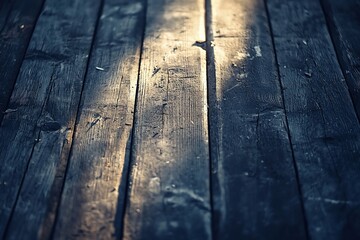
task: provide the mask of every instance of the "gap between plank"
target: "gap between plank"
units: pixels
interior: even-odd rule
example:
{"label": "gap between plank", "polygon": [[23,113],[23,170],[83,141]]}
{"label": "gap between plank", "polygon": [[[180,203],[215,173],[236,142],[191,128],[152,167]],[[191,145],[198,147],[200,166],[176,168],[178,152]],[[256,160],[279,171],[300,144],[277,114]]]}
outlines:
{"label": "gap between plank", "polygon": [[324,16],[325,18],[326,27],[330,37],[333,48],[335,50],[336,60],[338,64],[339,65],[344,79],[346,79],[345,84],[346,82],[347,89],[349,93],[349,95],[351,99],[352,105],[357,116],[358,121],[360,124],[360,112],[358,112],[355,106],[355,101],[353,96],[349,89],[347,73],[346,75],[346,68],[345,70],[342,64],[341,65],[340,49],[337,48],[335,43],[333,31],[332,33],[330,23],[331,19],[328,14],[326,10],[324,0],[319,0],[320,5]]}
{"label": "gap between plank", "polygon": [[[26,174],[27,174],[34,151],[35,148],[39,141],[35,141],[31,149],[30,155],[26,164],[25,170],[21,179],[17,194],[13,205],[11,211],[10,216],[6,224],[5,230],[4,233],[3,238],[6,238],[8,233],[9,228],[9,224],[11,223],[15,209],[17,205],[24,182]],[[53,81],[53,76],[54,72],[53,72],[50,79],[49,84],[47,91],[47,95],[42,105],[41,110],[36,122],[40,122],[39,121],[48,102],[52,91]],[[40,139],[41,130],[37,131],[37,125],[33,128],[33,132],[36,133],[37,132],[37,138],[35,139]],[[19,71],[20,73],[20,68]]]}
{"label": "gap between plank", "polygon": [[277,74],[278,76],[278,80],[281,87],[282,104],[284,111],[286,123],[286,128],[289,141],[291,150],[293,166],[294,166],[295,174],[297,185],[298,190],[300,198],[301,207],[301,211],[303,216],[304,225],[305,229],[306,239],[310,239],[309,234],[308,227],[308,223],[305,211],[304,201],[303,197],[303,193],[301,189],[298,167],[296,163],[294,151],[290,132],[285,102],[284,91],[284,87],[282,83],[281,78],[277,53],[274,39],[273,28],[270,19],[270,15],[267,0],[263,0],[264,2],[265,9],[271,38],[271,42],[274,54]]}
{"label": "gap between plank", "polygon": [[80,113],[80,109],[82,104],[84,88],[88,73],[89,67],[89,65],[91,58],[94,46],[95,41],[97,34],[101,16],[103,11],[104,5],[104,1],[106,0],[99,0],[101,1],[100,6],[98,12],[93,35],[86,65],[86,68],[84,76],[83,81],[82,87],[80,93],[80,97],[77,109],[76,117],[75,121],[74,130],[71,137],[71,144],[68,157],[67,158],[65,171],[64,176],[62,180],[62,183],[60,192],[57,206],[56,206],[54,223],[53,224],[50,233],[50,239],[54,239],[55,228],[57,224],[58,218],[62,197],[62,195],[64,188],[66,178],[73,149],[73,139],[74,139],[76,135],[77,125],[79,121]]}
{"label": "gap between plank", "polygon": [[[25,57],[31,41],[32,37],[33,34],[37,25],[38,20],[40,16],[43,11],[45,2],[47,0],[42,0],[40,10],[35,18],[34,25],[31,31],[28,42],[23,55],[21,59],[21,63],[16,74],[16,77],[14,81],[11,89],[11,93],[12,93],[14,89],[21,69],[22,63]],[[5,28],[5,26],[7,22],[9,17],[10,17],[11,13],[14,3],[12,3],[11,9],[7,17],[6,18],[4,25],[0,32],[2,32]],[[8,108],[12,94],[10,94],[10,97],[8,98],[4,109],[6,110]],[[3,120],[3,119],[5,115],[1,113],[0,118],[0,127],[1,127]],[[7,231],[6,229],[5,232]]]}
{"label": "gap between plank", "polygon": [[[216,116],[216,104],[213,106],[211,106],[211,96],[216,96],[216,89],[213,85],[211,80],[216,79],[214,50],[211,42],[214,41],[212,21],[212,0],[205,0],[205,25],[206,47],[206,70],[207,92],[207,110],[208,126],[209,162],[209,174],[210,190],[209,188],[210,196],[211,224],[211,236],[214,240],[216,236],[215,230],[214,209],[214,204],[213,197],[214,193],[213,188],[214,183],[213,174],[214,169],[217,164],[215,163],[216,157],[213,156],[212,151],[213,147],[212,140],[212,133],[210,125],[211,123],[211,115]],[[214,114],[210,112],[215,108]],[[217,134],[216,130],[213,134]]]}
{"label": "gap between plank", "polygon": [[[144,5],[144,12],[142,21],[143,27],[144,25],[143,30],[141,38],[140,52],[138,66],[138,70],[137,83],[135,89],[134,108],[132,125],[132,129],[129,138],[130,151],[129,152],[129,159],[128,159],[126,168],[127,168],[126,176],[126,180],[124,196],[124,202],[122,214],[121,219],[121,223],[119,231],[120,234],[119,239],[123,239],[124,231],[124,222],[126,214],[126,209],[128,205],[129,190],[130,182],[130,174],[132,169],[131,165],[133,156],[134,148],[133,143],[132,145],[133,139],[134,134],[135,136],[135,127],[134,127],[137,120],[137,108],[138,102],[137,104],[140,75],[141,63],[142,63],[143,49],[146,30],[147,15],[148,7],[148,0],[143,0],[142,2]],[[126,160],[125,158],[125,162],[126,164]]]}

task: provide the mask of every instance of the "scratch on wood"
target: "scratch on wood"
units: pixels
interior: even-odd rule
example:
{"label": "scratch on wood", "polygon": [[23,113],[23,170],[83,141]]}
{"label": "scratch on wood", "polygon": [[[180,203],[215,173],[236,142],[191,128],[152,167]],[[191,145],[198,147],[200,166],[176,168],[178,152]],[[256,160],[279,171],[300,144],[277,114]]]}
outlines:
{"label": "scratch on wood", "polygon": [[333,204],[337,204],[354,205],[360,205],[360,202],[349,201],[341,200],[332,199],[328,198],[324,198],[318,197],[316,198],[312,197],[308,197],[307,200],[314,201],[321,201],[327,203]]}
{"label": "scratch on wood", "polygon": [[7,110],[2,113],[6,114],[15,112],[19,109],[7,109]]}
{"label": "scratch on wood", "polygon": [[86,132],[87,132],[95,125],[101,120],[99,118],[95,120],[96,121],[91,122],[89,127]]}
{"label": "scratch on wood", "polygon": [[153,70],[152,76],[150,77],[152,77],[159,72],[161,68],[157,66],[155,66]]}

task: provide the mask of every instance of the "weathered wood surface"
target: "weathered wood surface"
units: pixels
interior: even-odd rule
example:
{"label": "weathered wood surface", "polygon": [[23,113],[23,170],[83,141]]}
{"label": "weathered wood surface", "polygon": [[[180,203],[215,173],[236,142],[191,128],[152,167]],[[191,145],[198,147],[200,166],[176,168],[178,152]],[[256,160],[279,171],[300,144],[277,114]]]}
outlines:
{"label": "weathered wood surface", "polygon": [[[215,239],[255,239],[306,239],[305,224],[288,133],[274,53],[269,25],[263,0],[248,0],[244,1],[234,0],[221,1],[213,0],[211,9],[207,9],[208,15],[212,9],[212,17],[207,19],[212,27],[208,34],[208,61],[210,65],[208,73],[210,107],[211,147],[213,167],[213,179],[214,227]],[[211,63],[215,64],[212,70]]]}
{"label": "weathered wood surface", "polygon": [[44,0],[34,0],[30,1],[16,0],[4,0],[0,2],[0,84],[1,88],[0,93],[0,124],[2,120],[5,112],[12,112],[11,109],[5,111],[12,92],[24,56],[38,16]]}
{"label": "weathered wood surface", "polygon": [[360,0],[354,0],[341,1],[335,0],[322,0],[322,2],[330,31],[346,81],[354,104],[356,109],[358,118],[360,118],[360,41],[360,33],[359,29],[360,23]]}
{"label": "weathered wood surface", "polygon": [[128,167],[135,99],[138,76],[141,43],[142,39],[145,7],[143,1],[111,0],[105,0],[103,11],[96,36],[86,78],[78,122],[68,169],[54,238],[59,239],[119,239],[121,231]]}
{"label": "weathered wood surface", "polygon": [[167,1],[163,0],[149,0],[148,4],[147,21],[141,63],[133,147],[128,199],[125,217],[124,239],[211,239],[211,221],[208,148],[206,94],[206,71],[205,52],[201,44],[205,39],[204,4],[202,0]]}
{"label": "weathered wood surface", "polygon": [[7,238],[12,239],[35,239],[39,237],[47,238],[50,233],[61,188],[64,171],[72,140],[72,135],[89,53],[95,28],[100,2],[96,0],[89,1],[71,0],[60,1],[47,0],[37,24],[24,60],[8,108],[16,110],[5,115],[0,130],[0,204],[1,208],[0,221],[0,237],[4,234],[7,225]]}
{"label": "weathered wood surface", "polygon": [[2,0],[0,7],[0,239],[7,239],[224,239],[360,239],[360,180],[360,130],[358,117],[360,111],[359,30],[359,0],[286,0],[195,0],[117,0],[63,1],[47,0],[38,19],[44,0]]}
{"label": "weathered wood surface", "polygon": [[327,28],[324,16],[319,2],[310,0],[298,1],[267,0],[269,9],[281,77],[284,93],[288,123],[296,162],[298,166],[300,182],[303,195],[310,239],[359,239],[360,214],[359,201],[360,191],[360,133],[359,125],[344,77],[338,64],[333,46]]}

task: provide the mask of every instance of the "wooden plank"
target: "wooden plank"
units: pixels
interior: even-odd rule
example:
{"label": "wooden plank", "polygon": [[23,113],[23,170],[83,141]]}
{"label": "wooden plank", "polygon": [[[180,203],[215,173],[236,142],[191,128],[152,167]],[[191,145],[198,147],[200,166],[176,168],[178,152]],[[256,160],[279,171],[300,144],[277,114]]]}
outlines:
{"label": "wooden plank", "polygon": [[[43,0],[33,0],[29,1],[17,0],[13,1],[9,0],[5,0],[1,2],[0,11],[0,83],[1,87],[0,94],[0,123],[1,123],[15,83],[24,56],[37,19],[43,3]],[[10,112],[11,110],[6,111]]]}
{"label": "wooden plank", "polygon": [[208,78],[209,83],[211,148],[213,165],[213,172],[214,234],[214,239],[294,239],[306,239],[305,224],[290,144],[288,136],[286,120],[268,21],[265,7],[262,0],[213,0],[207,10],[213,12],[212,17],[208,17],[209,24],[213,25],[208,37],[211,42],[208,46],[208,61],[214,61],[214,66],[210,65]]}
{"label": "wooden plank", "polygon": [[205,39],[204,18],[204,2],[200,0],[195,1],[191,0],[174,1],[160,0],[148,0],[147,22],[141,62],[137,107],[135,122],[134,141],[127,207],[125,215],[124,239],[211,239],[211,219],[209,183],[209,166],[207,126],[205,52],[200,46]]}
{"label": "wooden plank", "polygon": [[8,225],[6,238],[11,239],[28,239],[47,238],[50,233],[62,186],[64,172],[72,140],[72,135],[90,48],[100,5],[100,1],[94,0],[90,1],[70,0],[63,1],[47,0],[34,32],[10,101],[9,108],[17,110],[5,115],[0,130],[0,210],[0,237],[4,234],[6,225]]}
{"label": "wooden plank", "polygon": [[286,1],[276,0],[268,0],[269,9],[284,94],[288,122],[303,195],[310,239],[359,239],[360,213],[359,203],[360,190],[360,132],[359,123],[342,73],[337,61],[335,52],[329,35],[323,13],[319,2],[310,0],[299,1],[293,0]]}
{"label": "wooden plank", "polygon": [[2,29],[6,26],[6,22],[7,22],[10,16],[11,12],[14,2],[15,1],[8,0],[6,1],[4,1],[0,2],[0,29]]}
{"label": "wooden plank", "polygon": [[86,79],[81,107],[65,184],[54,237],[56,239],[118,239],[121,232],[122,220],[124,207],[130,147],[131,141],[130,137],[132,126],[141,47],[143,30],[145,7],[143,1],[111,0],[106,0],[95,41]]}
{"label": "wooden plank", "polygon": [[360,48],[359,44],[360,40],[360,33],[359,29],[360,23],[360,1],[358,0],[336,1],[332,0],[321,1],[323,5],[325,14],[338,57],[354,104],[356,109],[358,118],[360,118]]}

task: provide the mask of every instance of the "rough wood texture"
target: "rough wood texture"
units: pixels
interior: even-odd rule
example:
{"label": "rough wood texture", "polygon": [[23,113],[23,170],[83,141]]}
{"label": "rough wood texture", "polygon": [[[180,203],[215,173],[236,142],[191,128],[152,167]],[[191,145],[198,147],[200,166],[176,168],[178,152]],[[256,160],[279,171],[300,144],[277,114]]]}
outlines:
{"label": "rough wood texture", "polygon": [[0,0],[0,239],[213,239],[306,239],[321,240],[360,239],[360,128],[359,124],[360,102],[360,28],[360,0],[68,0],[46,0],[42,11],[43,0]]}
{"label": "rough wood texture", "polygon": [[141,64],[136,119],[135,127],[128,201],[125,218],[124,239],[211,239],[211,219],[209,183],[209,164],[207,126],[205,53],[201,43],[205,40],[204,17],[204,2],[200,0],[169,1],[163,0],[150,0],[148,4],[147,21]]}
{"label": "rough wood texture", "polygon": [[[304,239],[306,235],[304,224],[304,220],[288,134],[280,87],[266,11],[262,0],[248,0],[244,1],[234,0],[221,1],[213,0],[212,5],[213,17],[207,21],[212,21],[212,28],[208,38],[213,41],[208,45],[210,68],[208,79],[210,88],[210,107],[211,145],[213,166],[213,200],[215,213],[214,220],[215,239]],[[211,62],[216,63],[212,73]],[[208,6],[208,15],[210,10]]]}
{"label": "rough wood texture", "polygon": [[130,135],[132,127],[141,45],[143,30],[145,6],[142,1],[112,0],[106,0],[100,21],[89,65],[75,136],[60,208],[54,239],[118,239],[121,231],[127,176],[131,140]]}
{"label": "rough wood texture", "polygon": [[[30,0],[26,1],[20,0],[3,0],[0,4],[0,84],[1,88],[0,93],[0,123],[1,123],[17,77],[25,53],[38,16],[44,0]],[[10,112],[11,110],[6,111]]]}
{"label": "rough wood texture", "polygon": [[19,74],[9,105],[14,111],[5,115],[0,130],[0,204],[1,208],[0,221],[0,237],[4,234],[5,228],[12,212],[14,212],[8,225],[8,239],[35,239],[39,237],[45,238],[49,235],[54,218],[53,214],[57,204],[60,192],[64,169],[71,145],[76,114],[79,102],[82,85],[100,3],[96,0],[89,1],[71,0],[62,1],[48,0],[39,19]]}
{"label": "rough wood texture", "polygon": [[360,118],[360,40],[360,34],[359,30],[360,22],[360,0],[354,0],[340,1],[338,0],[322,0],[328,23],[331,35],[334,42],[335,46],[344,75],[349,88],[350,93],[357,112],[358,118]]}
{"label": "rough wood texture", "polygon": [[321,7],[318,1],[307,0],[301,1],[291,0],[287,1],[275,0],[268,0],[269,9],[282,83],[284,90],[286,109],[292,143],[296,162],[298,166],[301,186],[305,204],[306,216],[311,239],[359,239],[360,213],[359,203],[360,191],[360,133],[359,125],[345,81],[337,61]]}

